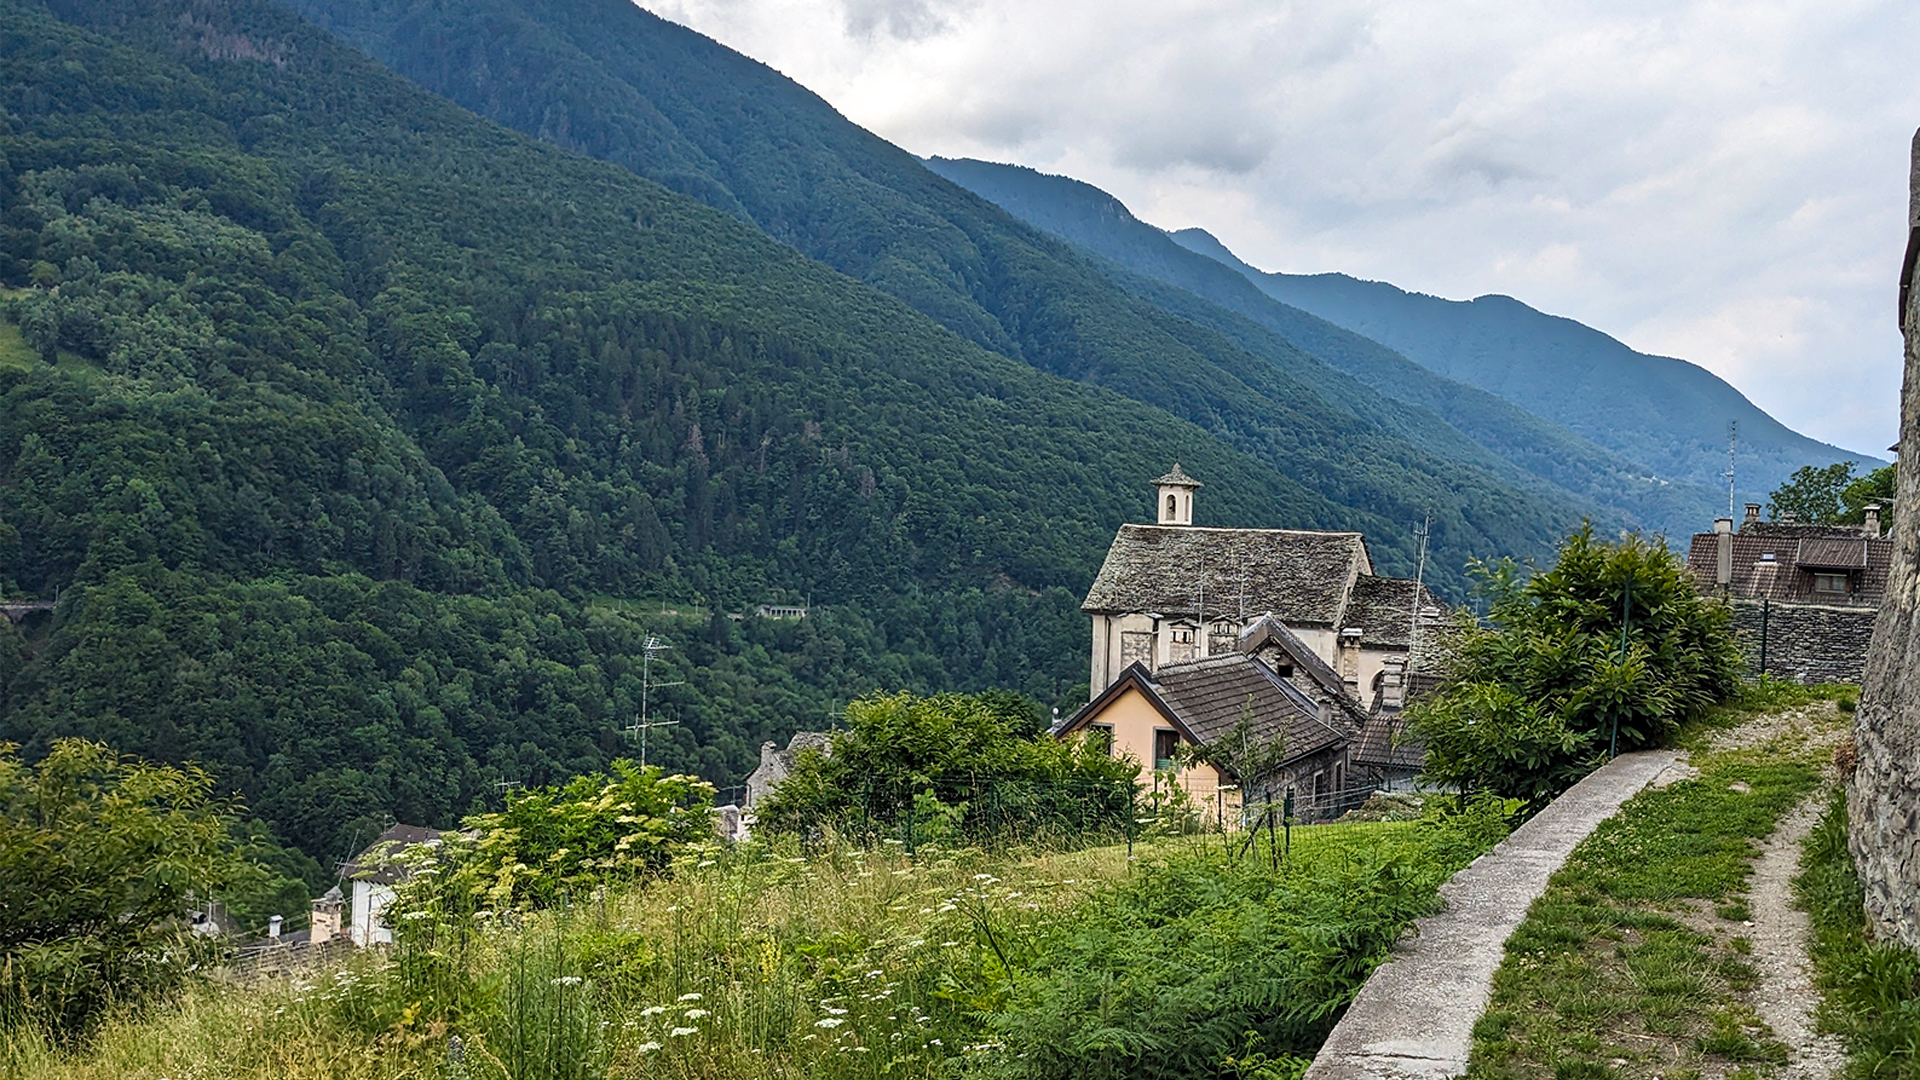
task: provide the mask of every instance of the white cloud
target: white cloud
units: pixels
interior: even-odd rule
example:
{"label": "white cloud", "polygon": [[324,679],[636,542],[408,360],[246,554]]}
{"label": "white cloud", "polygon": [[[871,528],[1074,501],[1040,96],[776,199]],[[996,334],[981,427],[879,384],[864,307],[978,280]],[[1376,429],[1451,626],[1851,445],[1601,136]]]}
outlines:
{"label": "white cloud", "polygon": [[1886,446],[1897,429],[1899,347],[1890,306],[1905,230],[1907,142],[1920,118],[1920,93],[1904,43],[1920,38],[1920,6],[1884,0],[1404,0],[1060,0],[643,0],[647,7],[773,65],[822,95],[852,119],[915,152],[1009,160],[1087,180],[1117,195],[1143,219],[1168,227],[1203,225],[1255,265],[1290,271],[1338,270],[1448,297],[1500,292],[1603,329],[1648,352],[1683,356],[1726,376],[1764,408],[1806,433],[1863,450]]}

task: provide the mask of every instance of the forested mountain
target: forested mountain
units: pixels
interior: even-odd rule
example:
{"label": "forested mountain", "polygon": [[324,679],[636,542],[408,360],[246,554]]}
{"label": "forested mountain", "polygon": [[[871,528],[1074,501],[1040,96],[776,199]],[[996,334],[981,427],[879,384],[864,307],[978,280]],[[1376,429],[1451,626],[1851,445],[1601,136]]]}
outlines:
{"label": "forested mountain", "polygon": [[[1166,232],[1138,220],[1116,199],[1092,185],[1018,166],[963,159],[930,158],[928,167],[1032,224],[1093,253],[1117,267],[1116,279],[1128,285],[1136,274],[1190,296],[1135,284],[1137,293],[1210,326],[1232,322],[1223,312],[1205,310],[1211,304],[1259,325],[1409,409],[1398,410],[1410,438],[1417,430],[1450,429],[1484,448],[1488,455],[1514,464],[1634,525],[1679,537],[1698,530],[1725,500],[1725,488],[1662,477],[1649,465],[1602,447],[1491,393],[1436,374],[1386,346],[1270,297],[1239,271],[1175,242]],[[1336,378],[1321,378],[1314,386],[1325,397],[1349,396]],[[1294,364],[1294,371],[1311,372],[1309,364]]]}
{"label": "forested mountain", "polygon": [[[899,157],[1013,238],[975,247],[982,308],[1020,341],[1012,359],[771,238],[758,227],[633,174],[511,132],[402,80],[280,8],[255,0],[0,0],[0,592],[60,598],[52,617],[0,628],[0,737],[40,747],[57,734],[100,736],[125,752],[204,762],[289,841],[323,859],[344,854],[386,816],[438,825],[497,796],[496,783],[545,783],[604,763],[638,708],[640,644],[651,630],[669,633],[667,710],[685,726],[655,735],[654,759],[729,784],[752,766],[759,741],[823,723],[836,701],[875,688],[1012,688],[1065,705],[1085,678],[1084,622],[1075,605],[1117,524],[1148,512],[1147,481],[1175,458],[1207,481],[1204,522],[1364,528],[1384,564],[1406,559],[1408,526],[1432,502],[1443,583],[1469,554],[1535,551],[1568,522],[1570,508],[1436,456],[1325,402],[1219,334],[1124,295],[1082,258]],[[817,612],[799,623],[728,618],[758,600],[812,597]],[[1020,268],[1041,259],[1079,284],[1057,293]]]}
{"label": "forested mountain", "polygon": [[[1092,259],[925,168],[917,158],[848,122],[817,96],[765,66],[622,0],[476,0],[452,6],[432,0],[286,0],[291,6],[420,85],[524,133],[610,161],[752,221],[769,235],[905,301],[964,337],[1053,374],[1101,385],[1195,423],[1349,510],[1346,520],[1368,532],[1382,565],[1412,572],[1414,525],[1432,507],[1443,587],[1458,587],[1465,558],[1492,550],[1542,551],[1574,520],[1589,513],[1618,524],[1606,507],[1543,484],[1437,422],[1421,423],[1401,406],[1346,378],[1329,393],[1327,364],[1250,326],[1225,326],[1151,302],[1114,282]],[[1309,524],[1278,506],[1256,519],[1263,524]]]}
{"label": "forested mountain", "polygon": [[1759,501],[1798,467],[1852,460],[1874,465],[1881,459],[1809,439],[1787,428],[1718,377],[1688,361],[1639,353],[1601,332],[1570,319],[1544,314],[1511,297],[1490,294],[1470,301],[1449,300],[1336,273],[1299,275],[1263,272],[1243,262],[1203,229],[1184,229],[1171,234],[1182,245],[1242,273],[1268,295],[1389,346],[1442,376],[1484,389],[1674,479],[1725,487],[1727,421],[1739,422],[1739,480],[1743,499]]}

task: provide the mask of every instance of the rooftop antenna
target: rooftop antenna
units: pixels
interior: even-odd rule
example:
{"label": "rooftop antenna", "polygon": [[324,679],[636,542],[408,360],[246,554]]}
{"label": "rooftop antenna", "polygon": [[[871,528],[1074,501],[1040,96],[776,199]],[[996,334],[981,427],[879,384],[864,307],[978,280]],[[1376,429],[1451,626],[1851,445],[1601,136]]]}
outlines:
{"label": "rooftop antenna", "polygon": [[1728,467],[1726,473],[1728,485],[1728,517],[1733,518],[1735,506],[1735,469],[1738,427],[1738,420],[1730,420],[1728,424]]}
{"label": "rooftop antenna", "polygon": [[1421,597],[1423,590],[1424,568],[1427,557],[1431,528],[1432,510],[1428,506],[1419,534],[1420,543],[1415,582],[1411,604],[1407,665],[1406,671],[1411,676],[1414,650],[1421,607]]}
{"label": "rooftop antenna", "polygon": [[649,718],[650,695],[651,689],[683,685],[685,680],[657,683],[651,681],[650,664],[656,653],[672,648],[656,636],[650,634],[642,647],[643,657],[643,695],[641,712],[638,721],[628,726],[626,731],[630,739],[637,733],[640,751],[640,763],[642,768],[646,768],[648,735],[651,728],[677,726],[679,721],[656,721]]}

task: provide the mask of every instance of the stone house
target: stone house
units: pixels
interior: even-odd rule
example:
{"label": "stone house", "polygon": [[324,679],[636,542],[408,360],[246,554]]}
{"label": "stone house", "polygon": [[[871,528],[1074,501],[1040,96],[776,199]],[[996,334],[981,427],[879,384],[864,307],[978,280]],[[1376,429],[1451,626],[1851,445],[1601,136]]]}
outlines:
{"label": "stone house", "polygon": [[1420,582],[1377,575],[1362,533],[1307,530],[1199,527],[1192,524],[1195,492],[1201,485],[1177,466],[1156,481],[1156,524],[1122,524],[1082,605],[1091,623],[1090,698],[1098,698],[1130,665],[1141,663],[1149,670],[1235,651],[1241,633],[1262,617],[1276,620],[1333,672],[1355,700],[1367,692],[1392,658],[1421,668],[1420,644],[1445,615],[1444,605]]}
{"label": "stone house", "polygon": [[[442,832],[430,828],[397,824],[383,831],[370,845],[342,868],[342,876],[351,882],[351,901],[345,935],[357,946],[390,944],[394,937],[384,914],[395,898],[395,885],[407,875],[407,867],[397,856],[422,845],[435,846],[441,843]],[[336,924],[332,929],[337,933],[340,929]]]}
{"label": "stone house", "polygon": [[763,742],[760,754],[760,763],[746,779],[742,812],[751,813],[791,774],[800,755],[808,749],[817,749],[824,755],[831,754],[831,734],[823,732],[800,731],[793,735],[785,749],[780,749],[774,741]]}
{"label": "stone house", "polygon": [[[1348,748],[1353,729],[1343,708],[1328,709],[1256,655],[1236,650],[1203,658],[1169,663],[1152,670],[1141,660],[1129,664],[1097,697],[1055,728],[1055,736],[1064,738],[1086,733],[1101,733],[1113,754],[1133,756],[1151,784],[1183,788],[1200,814],[1230,828],[1241,825],[1243,805],[1280,801],[1290,789],[1297,796],[1296,813],[1306,820],[1338,815],[1336,794],[1347,788]],[[1176,762],[1180,746],[1208,745],[1233,736],[1244,717],[1251,739],[1284,748],[1274,768],[1261,776],[1235,777],[1216,765]]]}
{"label": "stone house", "polygon": [[1869,508],[1865,526],[1808,525],[1793,521],[1761,522],[1759,504],[1748,504],[1737,532],[1730,517],[1716,519],[1714,532],[1694,534],[1688,552],[1688,568],[1702,594],[1720,597],[1731,606],[1735,628],[1754,672],[1802,682],[1859,682],[1864,671],[1866,652],[1880,604],[1885,597],[1893,553],[1893,542],[1882,534],[1878,506]]}

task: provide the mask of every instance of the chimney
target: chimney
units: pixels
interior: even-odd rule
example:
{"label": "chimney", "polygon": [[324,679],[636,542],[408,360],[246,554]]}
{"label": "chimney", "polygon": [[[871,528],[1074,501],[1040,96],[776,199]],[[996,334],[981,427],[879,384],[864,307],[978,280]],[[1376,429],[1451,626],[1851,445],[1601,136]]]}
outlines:
{"label": "chimney", "polygon": [[1797,517],[1794,511],[1788,510],[1781,513],[1780,520],[1781,524],[1792,525],[1797,524]]}
{"label": "chimney", "polygon": [[1869,538],[1878,539],[1881,535],[1881,525],[1880,516],[1882,507],[1877,503],[1867,505],[1864,509],[1865,519],[1863,530]]}
{"label": "chimney", "polygon": [[1733,523],[1731,517],[1722,517],[1715,520],[1716,562],[1716,584],[1724,590],[1730,587],[1732,574],[1732,527]]}
{"label": "chimney", "polygon": [[1397,710],[1405,706],[1406,694],[1406,675],[1407,659],[1400,657],[1389,657],[1383,663],[1380,692],[1380,703],[1383,709]]}
{"label": "chimney", "polygon": [[1745,514],[1742,526],[1743,530],[1746,525],[1757,524],[1760,520],[1761,505],[1757,503],[1746,503],[1745,508]]}
{"label": "chimney", "polygon": [[269,944],[280,944],[283,919],[281,915],[274,915],[269,919],[268,934]]}

